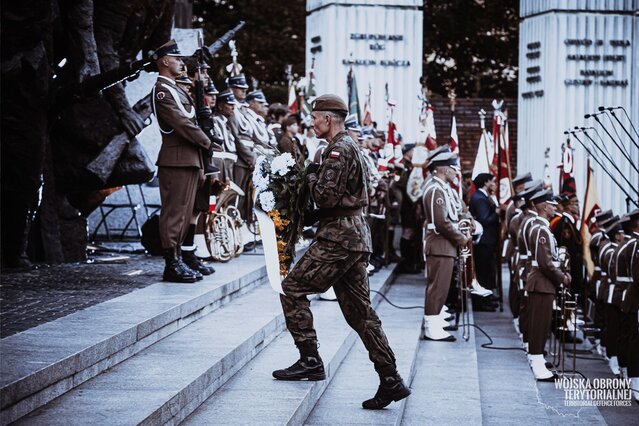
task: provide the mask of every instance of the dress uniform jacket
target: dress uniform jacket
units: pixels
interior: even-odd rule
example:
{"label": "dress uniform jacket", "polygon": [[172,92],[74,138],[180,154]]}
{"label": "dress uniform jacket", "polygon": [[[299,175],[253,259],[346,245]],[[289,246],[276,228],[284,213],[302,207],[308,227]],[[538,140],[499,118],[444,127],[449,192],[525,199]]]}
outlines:
{"label": "dress uniform jacket", "polygon": [[540,218],[536,212],[527,209],[521,214],[520,226],[517,233],[517,245],[519,254],[518,271],[520,279],[520,287],[523,291],[525,284],[525,282],[530,271],[532,258],[529,243],[530,232],[534,225],[538,222]]}
{"label": "dress uniform jacket", "polygon": [[599,251],[599,262],[601,269],[601,282],[597,296],[598,299],[606,303],[609,303],[608,294],[610,283],[610,269],[614,266],[613,261],[618,244],[609,240]]}
{"label": "dress uniform jacket", "polygon": [[434,256],[457,257],[458,253],[457,248],[463,242],[465,238],[462,233],[458,230],[457,225],[456,209],[453,205],[452,198],[449,194],[449,185],[437,177],[433,177],[426,189],[423,197],[424,211],[426,220],[425,249],[425,256]]}
{"label": "dress uniform jacket", "polygon": [[253,136],[253,130],[249,122],[244,115],[240,106],[236,106],[234,113],[229,121],[231,132],[235,137],[236,147],[238,158],[236,166],[249,169],[253,168],[256,160],[256,156],[254,152],[255,143],[252,138]]}
{"label": "dress uniform jacket", "polygon": [[171,80],[160,75],[153,89],[154,108],[162,134],[162,144],[156,165],[162,167],[203,167],[202,156],[200,148],[208,149],[211,143],[209,137],[196,125],[195,107],[190,97]]}
{"label": "dress uniform jacket", "polygon": [[234,181],[233,169],[237,159],[235,140],[230,131],[227,118],[221,114],[216,114],[214,117],[214,130],[216,135],[223,143],[219,151],[216,150],[213,154],[214,161],[217,167],[221,169],[220,178],[224,181]]}
{"label": "dress uniform jacket", "polygon": [[615,254],[614,265],[611,269],[611,280],[615,285],[612,298],[613,305],[621,308],[626,297],[633,280],[632,275],[632,268],[633,256],[637,249],[637,238],[639,234],[635,233],[627,238],[623,244],[620,244]]}
{"label": "dress uniform jacket", "polygon": [[571,287],[578,292],[582,291],[583,278],[582,241],[580,233],[577,228],[575,219],[569,213],[563,213],[556,225],[553,231],[559,247],[564,246],[570,256],[570,271],[572,278]]}
{"label": "dress uniform jacket", "polygon": [[[270,148],[271,136],[268,129],[264,118],[259,115],[249,108],[240,108],[245,117],[248,121],[251,126],[252,130],[252,140],[255,142],[256,146],[260,146],[263,148]],[[274,140],[274,134],[273,137]]]}
{"label": "dress uniform jacket", "polygon": [[639,309],[639,233],[635,232],[632,237],[623,247],[620,251],[617,260],[617,282],[627,289],[622,294],[622,309],[624,313],[631,313],[636,314]]}
{"label": "dress uniform jacket", "polygon": [[593,274],[591,278],[589,290],[594,299],[596,299],[601,280],[601,268],[599,262],[599,249],[608,239],[604,231],[600,229],[595,232],[591,237],[589,244],[591,259],[594,265],[594,270]]}
{"label": "dress uniform jacket", "polygon": [[187,93],[177,86],[174,81],[160,75],[152,91],[153,107],[162,135],[162,144],[157,160],[162,210],[159,227],[161,242],[164,249],[176,248],[181,244],[186,234],[195,205],[196,192],[203,178],[201,170],[203,166],[202,148],[208,149],[211,143],[210,139],[196,124],[196,109]]}
{"label": "dress uniform jacket", "polygon": [[563,282],[564,275],[559,265],[556,240],[550,229],[548,221],[540,216],[538,219],[539,223],[532,227],[531,231],[528,238],[528,245],[530,249],[532,258],[530,271],[527,276],[525,290],[530,292],[555,294],[555,289]]}

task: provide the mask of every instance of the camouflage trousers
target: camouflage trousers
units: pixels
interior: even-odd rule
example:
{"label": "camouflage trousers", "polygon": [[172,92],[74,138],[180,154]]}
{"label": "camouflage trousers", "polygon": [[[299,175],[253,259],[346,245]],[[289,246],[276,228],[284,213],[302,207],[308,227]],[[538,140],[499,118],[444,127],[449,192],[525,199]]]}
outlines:
{"label": "camouflage trousers", "polygon": [[377,372],[382,376],[396,374],[396,361],[385,334],[380,320],[371,305],[368,275],[366,269],[370,253],[348,251],[337,243],[325,240],[315,240],[282,283],[285,296],[280,296],[287,327],[300,351],[304,348],[317,347],[317,335],[313,325],[313,317],[307,295],[324,292],[333,286],[340,307],[347,323],[357,332],[368,352]]}

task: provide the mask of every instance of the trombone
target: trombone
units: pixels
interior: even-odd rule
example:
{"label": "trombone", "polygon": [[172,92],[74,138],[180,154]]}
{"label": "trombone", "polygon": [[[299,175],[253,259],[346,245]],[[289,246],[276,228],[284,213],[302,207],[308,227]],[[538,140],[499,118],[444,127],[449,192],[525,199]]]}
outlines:
{"label": "trombone", "polygon": [[462,336],[465,341],[468,341],[470,337],[470,311],[469,306],[471,298],[470,297],[473,283],[476,279],[473,262],[473,251],[472,247],[473,241],[473,236],[477,235],[477,231],[480,231],[481,225],[472,219],[464,218],[459,221],[457,226],[460,232],[468,238],[468,244],[459,248],[459,270],[460,274],[458,282],[459,291],[458,292],[458,302],[459,308],[455,317],[455,328],[458,328],[460,317],[461,317]]}

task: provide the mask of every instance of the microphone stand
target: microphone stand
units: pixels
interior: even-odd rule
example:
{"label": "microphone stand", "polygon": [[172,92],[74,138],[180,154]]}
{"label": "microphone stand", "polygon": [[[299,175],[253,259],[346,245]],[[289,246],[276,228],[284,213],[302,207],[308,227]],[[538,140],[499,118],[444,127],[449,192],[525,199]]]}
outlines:
{"label": "microphone stand", "polygon": [[635,201],[630,195],[619,183],[600,160],[597,156],[595,156],[582,140],[577,137],[574,131],[568,132],[573,135],[578,142],[582,145],[590,157],[592,157],[603,170],[610,178],[615,185],[627,196],[627,205],[629,200],[639,208],[639,202]]}
{"label": "microphone stand", "polygon": [[586,114],[585,118],[591,117],[595,119],[600,125],[620,151],[624,152],[625,154],[625,151],[615,139],[608,130],[603,124],[601,120],[596,116],[602,113],[597,113],[599,114]]}
{"label": "microphone stand", "polygon": [[[614,118],[628,136],[633,143],[637,148],[639,148],[639,144],[637,143],[633,137],[619,119],[611,108],[609,108],[605,111]],[[612,124],[612,119],[611,122]]]}
{"label": "microphone stand", "polygon": [[[623,106],[618,106],[617,109],[619,109],[623,110],[625,115],[629,121],[630,125],[637,136],[639,136],[639,133],[635,127],[630,117],[627,112]],[[613,109],[615,108],[610,107]],[[638,147],[639,149],[639,146]]]}
{"label": "microphone stand", "polygon": [[[623,151],[621,151],[622,155],[627,159],[630,164],[634,169],[639,174],[639,170],[632,160],[629,155],[628,155]],[[582,127],[578,129],[580,130],[592,141],[594,146],[598,147],[598,146],[594,140],[587,134],[586,130],[588,129],[592,129],[597,130],[593,127],[589,128]],[[612,163],[613,163],[612,156],[608,150],[607,149],[604,142],[602,144],[608,153],[607,159]],[[597,134],[602,141],[603,142],[603,140],[599,135],[597,131]]]}

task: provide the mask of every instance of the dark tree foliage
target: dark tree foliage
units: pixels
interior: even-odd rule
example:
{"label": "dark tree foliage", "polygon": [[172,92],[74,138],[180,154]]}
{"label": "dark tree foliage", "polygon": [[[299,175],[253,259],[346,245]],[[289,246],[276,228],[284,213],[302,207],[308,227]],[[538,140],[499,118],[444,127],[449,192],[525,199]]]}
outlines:
{"label": "dark tree foliage", "polygon": [[[241,20],[247,23],[235,38],[239,55],[238,60],[248,78],[256,78],[259,82],[259,86],[265,93],[270,102],[286,102],[288,83],[286,79],[285,68],[286,64],[292,64],[293,73],[295,77],[304,75],[304,62],[306,13],[304,0],[193,0],[194,18],[193,27],[204,29],[205,40],[208,45]],[[224,81],[227,76],[225,68],[232,61],[228,46],[216,55],[220,65],[212,68],[212,76],[219,90],[226,88]]]}
{"label": "dark tree foliage", "polygon": [[516,97],[517,87],[519,0],[426,0],[424,8],[424,70],[428,78],[428,87],[434,93],[446,96],[447,86],[454,87],[459,97]]}
{"label": "dark tree foliage", "polygon": [[[446,96],[448,85],[455,88],[459,97],[515,97],[517,89],[518,25],[519,0],[426,0],[424,6],[424,69],[427,76],[429,88],[433,93]],[[247,76],[257,78],[262,88],[271,102],[287,102],[287,83],[284,71],[286,64],[292,64],[294,76],[304,75],[305,31],[305,0],[193,0],[193,27],[204,28],[206,41],[210,43],[241,20],[248,22],[236,38],[240,61]],[[229,48],[225,48],[217,56],[220,65],[213,68],[213,78],[220,89],[226,87],[223,81],[226,77],[224,68],[231,60]]]}

